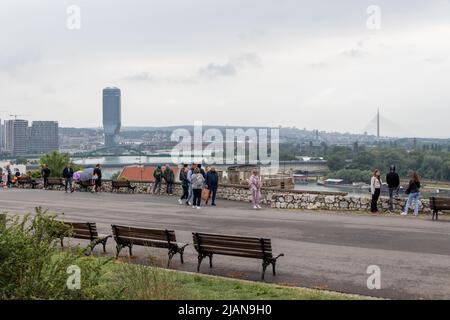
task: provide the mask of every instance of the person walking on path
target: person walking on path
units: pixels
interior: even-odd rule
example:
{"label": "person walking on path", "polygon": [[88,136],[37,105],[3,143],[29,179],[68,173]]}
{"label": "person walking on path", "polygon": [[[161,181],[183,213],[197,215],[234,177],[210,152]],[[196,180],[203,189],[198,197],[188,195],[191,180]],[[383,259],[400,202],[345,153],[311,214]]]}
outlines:
{"label": "person walking on path", "polygon": [[262,182],[258,170],[254,170],[253,169],[252,174],[248,180],[249,185],[252,196],[253,209],[261,209],[260,203]]}
{"label": "person walking on path", "polygon": [[409,185],[406,191],[407,195],[408,193],[408,198],[403,213],[402,211],[402,215],[407,215],[410,206],[413,200],[414,202],[414,215],[418,217],[419,210],[419,206],[420,190],[421,186],[420,179],[418,174],[415,170],[412,174],[412,177],[409,183]]}
{"label": "person walking on path", "polygon": [[189,195],[189,183],[187,179],[187,175],[188,167],[186,164],[184,164],[180,171],[179,180],[180,180],[183,192],[179,200],[178,199],[180,206],[183,202],[183,200],[187,200]]}
{"label": "person walking on path", "polygon": [[161,165],[158,165],[153,174],[154,179],[153,194],[155,194],[157,189],[158,194],[160,194],[162,179],[163,174],[161,169]]}
{"label": "person walking on path", "polygon": [[64,179],[65,179],[65,191],[67,194],[69,190],[71,194],[72,193],[75,192],[74,191],[72,183],[73,181],[73,176],[74,172],[72,166],[71,168],[71,164],[68,164],[64,169],[62,174]]}
{"label": "person walking on path", "polygon": [[6,167],[6,172],[7,180],[6,184],[8,188],[11,188],[13,183],[12,182],[12,173],[9,163]]}
{"label": "person walking on path", "polygon": [[389,191],[389,209],[392,213],[394,210],[394,196],[398,196],[398,192],[400,185],[400,178],[398,174],[396,172],[396,168],[393,164],[392,166],[391,164],[390,171],[386,176],[386,181],[388,185]]}
{"label": "person walking on path", "polygon": [[94,182],[94,190],[95,192],[99,192],[101,188],[102,184],[102,174],[101,165],[99,164],[97,164],[93,172],[93,175],[97,177],[96,178]]}
{"label": "person walking on path", "polygon": [[51,172],[52,171],[48,168],[48,164],[44,164],[42,167],[41,174],[43,178],[44,186],[44,190],[47,190],[48,186],[48,182]]}
{"label": "person walking on path", "polygon": [[194,173],[191,178],[191,182],[193,191],[193,208],[201,209],[200,208],[201,204],[201,196],[202,190],[205,180],[199,168],[195,168]]}
{"label": "person walking on path", "polygon": [[173,187],[175,178],[173,170],[172,170],[168,164],[166,164],[165,169],[163,175],[163,177],[166,183],[166,193],[169,195],[173,195]]}
{"label": "person walking on path", "polygon": [[187,175],[188,187],[188,198],[186,202],[186,205],[189,205],[193,202],[191,202],[193,199],[193,190],[191,180],[192,180],[192,176],[194,173],[195,169],[197,165],[194,163],[193,163],[188,171]]}
{"label": "person walking on path", "polygon": [[211,199],[211,204],[212,206],[216,206],[215,202],[218,186],[218,175],[214,166],[209,169],[206,175],[206,187],[209,191],[208,197],[205,202],[207,206],[210,197]]}
{"label": "person walking on path", "polygon": [[372,178],[371,179],[371,185],[370,183],[372,197],[371,204],[371,212],[375,214],[379,214],[378,207],[378,202],[381,192],[382,181],[381,178],[381,172],[377,169],[376,169],[373,174]]}

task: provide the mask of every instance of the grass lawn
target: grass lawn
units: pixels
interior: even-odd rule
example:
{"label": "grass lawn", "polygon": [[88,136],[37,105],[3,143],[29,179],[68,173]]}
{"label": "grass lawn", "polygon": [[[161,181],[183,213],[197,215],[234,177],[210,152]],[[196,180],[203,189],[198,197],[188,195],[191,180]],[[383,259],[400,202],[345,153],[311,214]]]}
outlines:
{"label": "grass lawn", "polygon": [[281,286],[277,285],[205,275],[183,272],[132,264],[111,262],[105,265],[108,276],[106,276],[103,284],[105,288],[112,285],[117,292],[119,286],[124,288],[122,299],[171,299],[218,300],[271,300],[275,299],[292,300],[340,300],[369,299],[369,297],[358,296],[314,289]]}

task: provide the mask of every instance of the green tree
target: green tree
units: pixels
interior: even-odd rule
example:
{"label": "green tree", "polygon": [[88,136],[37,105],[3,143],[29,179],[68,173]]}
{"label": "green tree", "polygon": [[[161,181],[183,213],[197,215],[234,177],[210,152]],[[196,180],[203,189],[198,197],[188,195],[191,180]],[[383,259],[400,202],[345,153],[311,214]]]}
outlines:
{"label": "green tree", "polygon": [[82,169],[82,166],[76,165],[73,164],[70,159],[70,155],[67,153],[60,153],[57,151],[53,151],[41,157],[40,162],[41,165],[47,164],[51,172],[51,177],[61,177],[62,173],[64,169],[67,164],[71,163],[74,171],[78,171],[78,170]]}

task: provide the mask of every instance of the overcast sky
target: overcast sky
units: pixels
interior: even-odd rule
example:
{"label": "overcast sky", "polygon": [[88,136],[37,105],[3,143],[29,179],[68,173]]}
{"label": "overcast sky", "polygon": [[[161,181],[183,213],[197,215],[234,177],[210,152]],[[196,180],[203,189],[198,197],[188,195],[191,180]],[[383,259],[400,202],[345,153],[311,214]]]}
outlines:
{"label": "overcast sky", "polygon": [[[394,123],[386,134],[450,137],[450,0],[371,1],[235,0],[164,0],[158,1],[122,0],[0,0],[0,118],[9,118],[9,114],[24,114],[28,120],[58,120],[61,126],[101,126],[102,89],[107,86],[116,86],[122,89],[122,125],[127,126],[157,126],[189,124],[199,120],[208,125],[293,126],[301,128],[348,132],[364,132],[379,106],[383,115]],[[380,30],[367,27],[369,5],[377,5],[381,10]],[[66,23],[73,25],[73,15],[67,12],[69,5],[77,5],[81,11],[80,29],[70,30]]]}

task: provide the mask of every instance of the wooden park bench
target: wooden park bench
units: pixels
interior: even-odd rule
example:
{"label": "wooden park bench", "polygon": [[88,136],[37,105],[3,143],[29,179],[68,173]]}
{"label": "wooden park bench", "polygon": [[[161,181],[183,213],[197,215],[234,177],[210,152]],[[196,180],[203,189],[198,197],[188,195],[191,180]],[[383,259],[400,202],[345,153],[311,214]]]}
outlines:
{"label": "wooden park bench", "polygon": [[212,269],[212,258],[214,254],[250,258],[261,259],[263,268],[261,280],[264,280],[265,273],[267,266],[272,265],[273,275],[276,275],[276,263],[278,258],[285,255],[282,253],[275,257],[274,257],[272,253],[271,239],[216,234],[193,233],[193,238],[194,246],[198,253],[198,262],[197,271],[200,271],[200,266],[202,261],[205,257],[209,257],[210,266]]}
{"label": "wooden park bench", "polygon": [[48,178],[48,187],[52,187],[53,189],[53,186],[57,186],[64,187],[64,183],[62,178]]}
{"label": "wooden park bench", "polygon": [[129,180],[112,180],[112,191],[116,190],[117,191],[121,188],[127,188],[129,192],[131,190],[134,194],[136,187],[137,186],[132,186]]}
{"label": "wooden park bench", "polygon": [[28,176],[21,176],[17,178],[17,181],[19,188],[20,186],[31,185],[32,189],[34,189],[38,183],[35,180]]}
{"label": "wooden park bench", "polygon": [[429,199],[430,203],[430,208],[432,211],[432,220],[438,220],[438,215],[439,211],[448,210],[450,210],[450,198],[444,198],[432,197]]}
{"label": "wooden park bench", "polygon": [[183,256],[185,247],[189,244],[177,242],[175,233],[173,230],[151,229],[141,228],[128,226],[112,225],[113,235],[117,245],[117,251],[116,258],[117,258],[122,248],[127,247],[129,248],[130,257],[132,255],[132,246],[136,245],[152,247],[167,248],[169,259],[167,265],[169,268],[171,260],[175,254],[179,253],[180,255],[182,265],[184,262]]}
{"label": "wooden park bench", "polygon": [[[70,237],[80,239],[85,239],[91,241],[87,248],[86,254],[90,254],[95,247],[99,244],[103,244],[103,252],[106,252],[106,244],[108,239],[112,235],[106,235],[98,234],[96,223],[86,222],[64,222],[65,225],[71,228]],[[64,245],[63,240],[66,235],[67,234],[63,234],[59,236],[62,248]]]}

